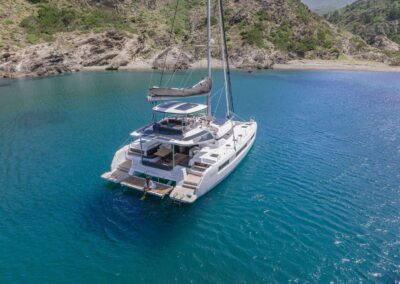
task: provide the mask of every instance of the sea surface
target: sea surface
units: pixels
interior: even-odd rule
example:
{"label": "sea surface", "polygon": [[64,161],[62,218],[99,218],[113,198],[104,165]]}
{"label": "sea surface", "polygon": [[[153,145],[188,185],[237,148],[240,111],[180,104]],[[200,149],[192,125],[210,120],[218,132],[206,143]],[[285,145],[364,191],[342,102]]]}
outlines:
{"label": "sea surface", "polygon": [[[292,71],[270,71],[251,73],[234,72],[232,78],[236,113],[244,119],[256,118],[259,128],[255,145],[237,169],[223,182],[193,205],[178,206],[165,199],[149,198],[140,202],[140,194],[102,181],[99,176],[109,169],[114,152],[126,141],[129,133],[152,120],[150,106],[145,100],[147,88],[159,82],[160,74],[149,72],[106,72],[82,73],[34,79],[0,80],[0,283],[293,283],[342,283],[357,282],[400,283],[400,74],[388,73]],[[205,74],[202,70],[166,76],[163,81],[169,85],[190,85]],[[219,101],[222,76],[217,72],[213,102],[218,115],[224,115],[224,96]]]}

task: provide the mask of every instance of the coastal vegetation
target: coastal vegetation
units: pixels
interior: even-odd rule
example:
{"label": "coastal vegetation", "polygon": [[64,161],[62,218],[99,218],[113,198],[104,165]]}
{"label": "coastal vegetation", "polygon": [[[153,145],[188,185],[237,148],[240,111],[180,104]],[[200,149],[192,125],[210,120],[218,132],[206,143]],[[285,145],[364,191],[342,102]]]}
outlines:
{"label": "coastal vegetation", "polygon": [[330,13],[325,16],[330,22],[343,28],[355,34],[360,36],[368,43],[384,50],[395,51],[400,51],[400,0],[359,0],[348,6]]}
{"label": "coastal vegetation", "polygon": [[[135,34],[142,33],[162,45],[167,45],[165,39],[174,18],[173,30],[176,43],[194,41],[205,28],[205,1],[195,1],[163,0],[151,1],[141,0],[127,5],[124,1],[90,1],[76,0],[72,2],[64,0],[17,0],[17,2],[26,1],[25,5],[31,8],[31,14],[20,17],[16,22],[25,34],[25,39],[8,40],[8,44],[26,45],[40,42],[53,41],[58,33],[67,32],[101,32],[109,30],[124,31]],[[238,3],[234,1],[228,1],[226,10],[228,37],[231,46],[253,45],[262,50],[271,47],[284,52],[293,52],[302,55],[307,52],[322,52],[336,56],[336,51],[341,49],[339,45],[342,37],[339,32],[333,29],[298,0],[288,0],[283,6],[277,2],[270,4],[251,0],[246,3]],[[214,25],[218,15],[213,15]]]}
{"label": "coastal vegetation", "polygon": [[77,30],[86,31],[95,29],[97,31],[101,31],[109,29],[128,30],[128,26],[124,22],[114,11],[110,11],[98,9],[75,9],[59,7],[53,3],[48,3],[41,0],[32,0],[37,3],[41,3],[37,7],[37,12],[33,15],[28,16],[21,21],[20,26],[26,30],[28,41],[33,44],[39,42],[40,40],[49,41],[53,40],[53,34],[60,32],[68,32]]}

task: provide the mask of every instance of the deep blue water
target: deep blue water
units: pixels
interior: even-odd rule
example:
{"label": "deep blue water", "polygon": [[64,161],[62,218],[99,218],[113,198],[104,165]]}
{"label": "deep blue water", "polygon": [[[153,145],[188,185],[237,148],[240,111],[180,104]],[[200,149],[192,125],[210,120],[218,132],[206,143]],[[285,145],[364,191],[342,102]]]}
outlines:
{"label": "deep blue water", "polygon": [[[185,283],[190,281],[196,283],[318,282],[371,282],[394,283],[400,280],[400,85],[399,74],[381,73],[273,71],[250,74],[234,73],[233,84],[235,95],[236,112],[245,118],[255,117],[259,126],[258,138],[249,155],[229,178],[193,205],[180,207],[154,198],[139,201],[140,195],[116,186],[108,185],[98,178],[109,166],[114,153],[132,130],[149,122],[151,111],[145,100],[147,86],[158,79],[145,72],[81,73],[40,79],[0,80],[0,283]],[[202,72],[194,72],[187,82],[200,78]],[[184,82],[186,77],[179,74],[172,79]],[[221,77],[218,73],[216,87],[221,86]]]}

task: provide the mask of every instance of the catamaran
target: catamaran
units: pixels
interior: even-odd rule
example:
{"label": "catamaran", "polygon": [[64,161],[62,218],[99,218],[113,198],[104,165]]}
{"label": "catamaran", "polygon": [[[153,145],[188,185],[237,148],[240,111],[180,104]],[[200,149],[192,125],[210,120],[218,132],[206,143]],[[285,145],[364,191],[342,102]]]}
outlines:
{"label": "catamaran", "polygon": [[[163,198],[167,196],[175,201],[183,203],[192,203],[215,187],[222,181],[234,170],[247,154],[253,145],[256,138],[257,124],[253,119],[246,121],[239,120],[234,112],[234,108],[224,22],[224,16],[222,0],[218,0],[219,28],[221,40],[221,51],[224,79],[224,89],[226,104],[226,116],[219,118],[213,116],[211,110],[212,81],[211,52],[213,42],[211,32],[211,0],[208,0],[207,6],[208,58],[208,76],[190,88],[168,88],[160,86],[150,88],[147,99],[153,106],[153,118],[151,123],[135,131],[130,134],[131,141],[116,152],[111,164],[111,170],[103,174],[102,178],[108,181],[152,195]],[[206,97],[206,104],[183,101],[194,97]]]}

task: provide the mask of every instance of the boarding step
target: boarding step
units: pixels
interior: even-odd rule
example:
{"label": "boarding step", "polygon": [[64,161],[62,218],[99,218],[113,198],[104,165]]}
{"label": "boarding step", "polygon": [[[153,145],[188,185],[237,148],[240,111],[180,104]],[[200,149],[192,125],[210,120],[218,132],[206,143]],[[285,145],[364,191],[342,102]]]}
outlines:
{"label": "boarding step", "polygon": [[193,167],[195,167],[204,171],[210,167],[212,165],[198,162],[195,162]]}
{"label": "boarding step", "polygon": [[202,177],[200,176],[194,175],[189,173],[189,174],[186,175],[184,182],[186,184],[194,185],[195,186],[199,185],[199,184],[201,181]]}
{"label": "boarding step", "polygon": [[183,182],[182,187],[195,190],[197,189],[197,186],[185,183],[184,184]]}
{"label": "boarding step", "polygon": [[191,169],[196,171],[199,172],[203,172],[207,169],[205,168],[196,166],[192,166]]}
{"label": "boarding step", "polygon": [[203,176],[203,171],[198,171],[194,169],[192,168],[194,167],[187,169],[187,173],[190,174],[195,175],[201,177]]}
{"label": "boarding step", "polygon": [[129,169],[130,171],[132,165],[132,161],[130,160],[125,160],[124,162],[120,163],[117,167],[118,169],[122,171],[129,172]]}
{"label": "boarding step", "polygon": [[100,177],[110,182],[117,183],[119,183],[128,178],[129,176],[128,172],[123,170],[115,169],[115,170],[108,172],[105,173]]}
{"label": "boarding step", "polygon": [[192,189],[179,186],[177,186],[171,193],[169,196],[171,199],[177,202],[182,203],[192,203],[197,199],[197,195],[195,194],[195,190]]}

